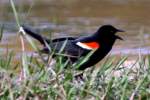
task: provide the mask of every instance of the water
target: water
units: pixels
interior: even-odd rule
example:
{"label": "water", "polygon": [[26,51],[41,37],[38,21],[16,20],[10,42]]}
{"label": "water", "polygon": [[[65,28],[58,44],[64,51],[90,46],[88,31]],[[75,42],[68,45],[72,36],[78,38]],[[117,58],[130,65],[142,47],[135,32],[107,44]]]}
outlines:
{"label": "water", "polygon": [[[114,54],[138,55],[139,53],[145,55],[150,54],[150,19],[149,21],[150,15],[149,11],[150,7],[150,0],[132,0],[134,1],[128,0],[92,0],[87,2],[87,0],[44,0],[40,1],[40,0],[35,1],[29,0],[25,1],[21,0],[14,0],[17,5],[18,10],[21,21],[25,24],[32,26],[42,34],[47,36],[50,31],[52,34],[53,38],[67,36],[69,35],[74,36],[82,36],[88,35],[93,33],[102,25],[107,24],[111,24],[118,28],[122,29],[126,31],[125,33],[117,33],[124,38],[124,41],[117,41],[111,53]],[[21,47],[19,37],[17,34],[18,28],[17,30],[15,20],[8,0],[0,0],[0,23],[3,23],[5,25],[4,36],[2,41],[0,45],[1,47],[0,51],[5,52],[8,50],[11,50],[17,53],[21,52]],[[32,49],[26,42],[26,51],[31,53]]]}

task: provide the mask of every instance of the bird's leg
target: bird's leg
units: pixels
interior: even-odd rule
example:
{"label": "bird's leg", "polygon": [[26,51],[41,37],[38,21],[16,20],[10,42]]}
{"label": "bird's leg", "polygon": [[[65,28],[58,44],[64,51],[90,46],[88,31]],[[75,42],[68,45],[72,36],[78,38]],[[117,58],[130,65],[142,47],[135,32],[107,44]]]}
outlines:
{"label": "bird's leg", "polygon": [[79,73],[78,73],[74,76],[75,78],[75,80],[80,81],[84,81],[83,75],[84,71],[83,71]]}

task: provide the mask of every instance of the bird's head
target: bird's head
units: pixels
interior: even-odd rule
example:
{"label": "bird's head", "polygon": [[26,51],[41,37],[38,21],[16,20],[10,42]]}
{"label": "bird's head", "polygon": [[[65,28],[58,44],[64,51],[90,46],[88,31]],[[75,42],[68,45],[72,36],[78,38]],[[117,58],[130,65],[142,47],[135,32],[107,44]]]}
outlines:
{"label": "bird's head", "polygon": [[118,32],[125,32],[122,30],[118,29],[111,25],[104,25],[100,27],[97,32],[100,36],[107,37],[112,37],[112,36],[116,37],[116,39],[124,40],[119,36],[115,34]]}

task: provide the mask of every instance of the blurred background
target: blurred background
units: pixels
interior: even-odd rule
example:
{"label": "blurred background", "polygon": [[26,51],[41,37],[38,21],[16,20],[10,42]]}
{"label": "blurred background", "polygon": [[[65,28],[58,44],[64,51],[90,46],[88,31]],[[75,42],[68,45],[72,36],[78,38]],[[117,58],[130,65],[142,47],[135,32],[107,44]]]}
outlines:
{"label": "blurred background", "polygon": [[[111,24],[118,28],[127,31],[124,33],[117,33],[124,38],[124,41],[117,41],[111,53],[112,54],[116,54],[121,55],[119,54],[132,55],[137,55],[140,53],[147,56],[150,52],[150,15],[149,11],[150,7],[150,0],[14,0],[17,8],[20,19],[23,24],[31,26],[44,36],[46,36],[52,33],[52,37],[54,38],[66,36],[84,36],[89,35],[93,33],[102,25],[107,24]],[[0,21],[1,25],[4,24],[4,35],[1,43],[0,44],[0,49],[1,53],[6,53],[6,51],[13,51],[17,53],[21,52],[20,47],[20,42],[19,38],[17,34],[18,31],[12,9],[9,0],[0,0]],[[33,52],[30,46],[26,42],[27,48],[27,53]]]}

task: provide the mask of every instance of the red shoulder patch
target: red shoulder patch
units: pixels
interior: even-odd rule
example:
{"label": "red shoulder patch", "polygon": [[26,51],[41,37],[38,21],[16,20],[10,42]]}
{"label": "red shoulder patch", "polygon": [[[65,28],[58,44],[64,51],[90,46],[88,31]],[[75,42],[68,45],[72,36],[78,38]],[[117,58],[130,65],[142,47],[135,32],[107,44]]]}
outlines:
{"label": "red shoulder patch", "polygon": [[93,49],[96,49],[100,47],[99,43],[95,42],[89,42],[87,43],[83,43],[83,44],[88,46],[89,47]]}

